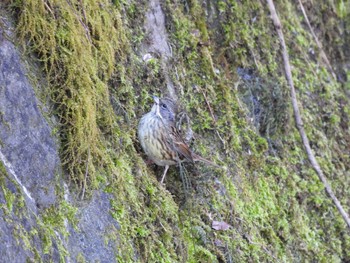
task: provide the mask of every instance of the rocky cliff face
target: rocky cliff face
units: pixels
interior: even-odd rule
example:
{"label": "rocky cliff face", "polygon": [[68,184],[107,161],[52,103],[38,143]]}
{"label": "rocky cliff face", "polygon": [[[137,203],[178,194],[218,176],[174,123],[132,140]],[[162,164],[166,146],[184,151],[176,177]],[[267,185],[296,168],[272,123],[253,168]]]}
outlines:
{"label": "rocky cliff face", "polygon": [[[0,7],[0,262],[301,262],[350,262],[350,239],[349,230],[325,193],[322,185],[309,165],[294,124],[275,31],[264,1],[131,1],[28,0],[24,1],[4,0]],[[350,165],[348,161],[350,145],[350,114],[348,53],[350,13],[344,1],[321,0],[322,4],[303,0],[304,8],[334,67],[336,80],[318,55],[319,51],[296,1],[282,1],[277,6],[283,25],[306,131],[319,162],[346,211],[350,211]],[[139,118],[150,109],[153,95],[171,97],[179,103],[178,123],[194,151],[219,164],[221,168],[184,165],[170,168],[164,185],[160,185],[157,179],[163,171],[154,165],[146,165],[135,133]]]}
{"label": "rocky cliff face", "polygon": [[[30,81],[30,74],[21,53],[14,43],[14,33],[8,21],[2,17],[2,27],[0,31],[0,110],[1,117],[0,128],[0,138],[1,144],[0,157],[2,162],[0,199],[2,208],[0,212],[1,219],[0,226],[0,245],[1,262],[50,262],[74,262],[80,258],[90,262],[112,262],[117,253],[116,246],[112,241],[107,243],[104,237],[112,227],[118,230],[119,226],[109,213],[109,195],[100,191],[95,191],[89,202],[79,204],[80,209],[77,215],[80,221],[73,227],[66,218],[58,218],[62,212],[67,214],[71,203],[70,193],[62,174],[57,139],[47,121],[48,116],[44,106],[38,101],[35,92],[39,87],[34,88]],[[64,220],[59,223],[61,228],[54,224],[49,220]],[[66,204],[65,211],[61,211],[62,202]]]}
{"label": "rocky cliff face", "polygon": [[[14,33],[4,24],[0,32],[0,85],[1,89],[0,102],[1,121],[0,126],[0,139],[2,144],[0,155],[2,163],[6,171],[6,177],[2,177],[2,184],[3,190],[1,194],[2,205],[7,206],[7,211],[1,210],[2,218],[8,218],[0,222],[2,231],[1,240],[2,244],[1,249],[2,261],[7,262],[25,262],[27,258],[33,258],[34,254],[26,249],[24,241],[20,236],[15,238],[16,231],[31,232],[37,225],[36,217],[40,217],[40,210],[48,207],[54,204],[56,199],[55,188],[55,173],[59,173],[59,159],[57,146],[52,136],[50,127],[45,120],[39,108],[37,99],[32,86],[29,82],[28,77],[24,68],[20,53],[9,39]],[[30,245],[41,251],[41,244],[36,236]]]}

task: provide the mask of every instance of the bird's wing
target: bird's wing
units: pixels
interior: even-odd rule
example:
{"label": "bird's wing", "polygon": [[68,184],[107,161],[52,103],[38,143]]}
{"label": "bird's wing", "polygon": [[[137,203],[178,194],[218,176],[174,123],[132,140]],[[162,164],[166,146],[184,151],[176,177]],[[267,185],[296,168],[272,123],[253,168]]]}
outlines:
{"label": "bird's wing", "polygon": [[192,152],[182,138],[179,132],[176,128],[175,126],[171,126],[171,128],[169,131],[169,137],[168,142],[169,146],[175,150],[178,154],[180,159],[182,158],[186,158],[188,160],[193,162],[192,153]]}

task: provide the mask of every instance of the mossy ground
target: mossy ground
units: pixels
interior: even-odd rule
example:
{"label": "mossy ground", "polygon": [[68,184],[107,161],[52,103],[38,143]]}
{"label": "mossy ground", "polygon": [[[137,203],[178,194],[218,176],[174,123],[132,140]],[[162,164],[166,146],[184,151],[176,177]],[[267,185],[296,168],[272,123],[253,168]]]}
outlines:
{"label": "mossy ground", "polygon": [[[140,43],[146,38],[142,30],[142,18],[147,6],[138,1],[69,1],[61,0],[43,1],[6,1],[17,18],[17,33],[27,52],[37,57],[48,81],[46,92],[50,98],[53,112],[58,118],[62,162],[69,180],[75,183],[77,192],[85,191],[88,199],[92,189],[101,188],[115,196],[111,201],[112,215],[122,227],[108,236],[118,242],[119,262],[291,262],[296,261],[339,262],[350,260],[350,239],[349,232],[309,164],[293,121],[277,38],[265,1],[165,1],[162,6],[165,12],[170,41],[174,54],[169,72],[176,86],[181,105],[190,118],[195,137],[192,147],[195,151],[223,166],[223,170],[198,166],[199,177],[191,177],[193,189],[184,194],[178,169],[172,168],[167,179],[167,190],[157,182],[153,168],[145,166],[136,137],[137,120],[150,108],[151,95],[165,93],[165,77],[157,59],[145,65],[139,52]],[[319,53],[297,5],[292,1],[278,1],[276,7],[282,21],[293,70],[293,74],[307,133],[318,160],[343,206],[349,207],[349,176],[348,147],[350,142],[349,125],[349,71],[342,70],[343,83],[334,80],[317,54]],[[344,49],[350,39],[347,26],[350,21],[349,1],[323,1],[314,5],[311,1],[305,3],[313,25],[317,25],[327,53],[333,62],[346,57]],[[62,220],[73,213],[62,212],[55,222],[44,216],[45,230],[39,230],[50,239],[52,227],[63,233]],[[228,222],[232,227],[226,231],[216,231],[211,228],[212,220]],[[45,253],[52,249],[52,243],[47,242]],[[239,69],[247,70],[246,78],[240,74]],[[66,252],[62,247],[62,259]]]}

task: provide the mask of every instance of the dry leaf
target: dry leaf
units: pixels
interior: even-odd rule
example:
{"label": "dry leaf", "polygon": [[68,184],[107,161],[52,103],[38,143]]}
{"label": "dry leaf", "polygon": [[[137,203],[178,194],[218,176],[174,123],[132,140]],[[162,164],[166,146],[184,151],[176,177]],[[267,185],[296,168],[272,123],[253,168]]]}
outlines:
{"label": "dry leaf", "polygon": [[231,226],[227,223],[223,221],[213,221],[212,224],[212,228],[215,230],[228,230]]}

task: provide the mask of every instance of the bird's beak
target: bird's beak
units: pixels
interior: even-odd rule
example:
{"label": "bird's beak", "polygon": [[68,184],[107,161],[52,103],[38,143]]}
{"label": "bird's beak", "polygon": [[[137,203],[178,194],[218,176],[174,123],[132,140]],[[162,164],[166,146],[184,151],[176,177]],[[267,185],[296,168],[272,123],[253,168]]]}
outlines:
{"label": "bird's beak", "polygon": [[159,99],[157,96],[153,96],[153,98],[156,104],[159,105],[160,100]]}
{"label": "bird's beak", "polygon": [[153,97],[155,104],[156,108],[155,111],[156,109],[156,114],[158,117],[162,119],[162,117],[160,113],[160,108],[159,106],[160,100],[157,96],[153,96]]}

